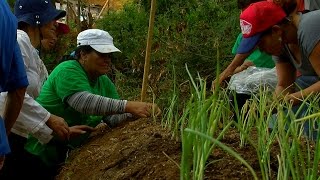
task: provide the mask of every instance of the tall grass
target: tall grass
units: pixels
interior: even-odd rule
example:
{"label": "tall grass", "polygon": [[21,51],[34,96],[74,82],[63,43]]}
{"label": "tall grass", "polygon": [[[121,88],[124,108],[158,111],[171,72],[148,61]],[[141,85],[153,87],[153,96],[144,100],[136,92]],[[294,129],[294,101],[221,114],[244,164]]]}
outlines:
{"label": "tall grass", "polygon": [[[230,114],[229,110],[225,108],[228,101],[224,101],[223,94],[216,91],[210,96],[206,91],[206,81],[202,79],[198,76],[198,81],[196,82],[192,77],[187,68],[193,89],[191,97],[186,106],[182,117],[181,118],[181,132],[182,144],[181,173],[181,179],[198,179],[203,179],[208,158],[216,145],[217,145],[229,152],[237,158],[244,162],[245,165],[248,166],[254,177],[256,178],[256,175],[250,166],[236,153],[221,143],[219,141],[232,124],[228,115]],[[226,119],[229,123],[225,125],[221,131],[218,127],[219,123],[222,119]],[[212,139],[211,137],[217,137]]]}
{"label": "tall grass", "polygon": [[[276,133],[275,131],[271,131],[269,128],[270,119],[272,118],[273,109],[275,108],[275,104],[274,102],[270,104],[270,99],[272,95],[269,93],[264,93],[263,89],[261,87],[260,90],[259,95],[254,97],[254,102],[257,108],[255,113],[254,111],[252,116],[257,117],[257,122],[256,120],[255,127],[256,127],[258,136],[257,137],[257,155],[259,160],[260,170],[261,168],[262,179],[270,179],[271,176],[270,155],[271,148],[275,141]],[[257,115],[253,114],[257,113]]]}
{"label": "tall grass", "polygon": [[179,137],[178,133],[179,129],[179,122],[180,124],[179,117],[179,104],[178,99],[179,101],[179,95],[177,87],[177,82],[176,77],[175,68],[174,66],[172,67],[173,71],[173,75],[172,73],[173,79],[173,89],[171,97],[169,100],[169,107],[164,109],[165,113],[161,121],[161,125],[166,128],[170,129],[173,133],[172,132],[172,137],[176,137],[177,138]]}
{"label": "tall grass", "polygon": [[[186,103],[181,116],[173,118],[180,127],[182,146],[182,154],[180,168],[180,179],[204,179],[204,173],[207,166],[209,164],[208,159],[215,148],[221,148],[244,164],[252,174],[254,179],[258,179],[256,173],[241,155],[219,141],[221,140],[232,124],[239,130],[241,142],[239,146],[243,147],[248,145],[254,147],[256,151],[260,167],[260,178],[266,180],[273,179],[274,175],[279,179],[319,179],[320,145],[319,141],[307,138],[303,132],[303,127],[308,120],[314,123],[308,127],[313,131],[315,127],[314,122],[319,122],[320,113],[312,114],[311,113],[319,110],[318,98],[307,97],[302,103],[302,105],[309,105],[303,118],[296,119],[303,110],[303,106],[294,111],[291,104],[283,101],[278,100],[272,101],[272,95],[269,93],[265,93],[263,89],[249,101],[245,104],[244,108],[240,110],[238,123],[232,122],[232,116],[230,116],[230,106],[224,91],[216,91],[212,94],[207,92],[206,87],[206,81],[199,76],[194,80],[187,67],[186,68],[189,75],[192,89],[189,101]],[[251,135],[256,132],[256,139],[252,139]],[[273,161],[270,159],[278,159],[278,165]],[[277,170],[273,169],[276,165]],[[173,100],[173,104],[177,103]],[[219,124],[222,125],[219,129]]]}
{"label": "tall grass", "polygon": [[[281,108],[286,107],[285,111],[279,108],[278,116],[280,117],[277,121],[278,125],[277,134],[277,140],[280,147],[279,164],[278,179],[290,178],[295,179],[317,179],[319,175],[319,156],[318,152],[319,141],[314,141],[313,137],[309,134],[305,134],[306,123],[310,123],[319,122],[319,118],[313,118],[308,122],[300,121],[296,121],[296,117],[302,116],[306,116],[311,113],[318,109],[318,100],[308,97],[302,103],[302,104],[294,114],[293,107],[289,104],[282,104]],[[314,132],[314,127],[309,125],[309,132]],[[305,114],[301,114],[303,109],[305,110]],[[316,148],[312,148],[313,145]]]}

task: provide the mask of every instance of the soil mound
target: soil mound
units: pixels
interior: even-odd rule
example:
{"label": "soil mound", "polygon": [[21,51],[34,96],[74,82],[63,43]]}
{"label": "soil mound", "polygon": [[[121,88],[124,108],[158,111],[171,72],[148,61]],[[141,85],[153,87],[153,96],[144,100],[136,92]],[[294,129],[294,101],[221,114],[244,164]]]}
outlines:
{"label": "soil mound", "polygon": [[[82,147],[72,152],[67,163],[57,177],[58,180],[95,180],[106,179],[110,180],[135,179],[139,180],[144,179],[160,179],[175,180],[180,178],[180,170],[179,170],[182,148],[181,143],[172,138],[172,134],[163,128],[158,124],[146,119],[139,120],[127,123],[113,129],[108,130],[99,135],[95,136],[87,143]],[[239,161],[232,156],[217,147],[216,147],[209,158],[205,174],[205,179],[253,179],[253,177],[247,168]],[[239,147],[239,134],[236,130],[231,128],[221,142],[232,148],[244,158],[252,167],[259,177],[260,173],[260,168],[255,149],[251,146],[247,146],[242,148]],[[271,166],[275,168],[271,178],[276,178],[277,159],[273,158]],[[274,158],[277,151],[274,151]],[[252,135],[256,137],[256,133]]]}
{"label": "soil mound", "polygon": [[171,134],[160,126],[153,123],[149,120],[145,119],[124,124],[116,128],[107,130],[103,135],[98,135],[91,139],[86,145],[72,152],[67,163],[63,168],[57,179],[130,179],[179,179],[179,169],[175,162],[180,164],[181,144],[171,139]]}

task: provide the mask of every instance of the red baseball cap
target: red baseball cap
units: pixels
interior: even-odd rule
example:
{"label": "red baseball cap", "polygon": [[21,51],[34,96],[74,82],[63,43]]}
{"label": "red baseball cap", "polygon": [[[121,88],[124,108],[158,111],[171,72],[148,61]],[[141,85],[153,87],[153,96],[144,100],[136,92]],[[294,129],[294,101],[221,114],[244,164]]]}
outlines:
{"label": "red baseball cap", "polygon": [[240,24],[243,37],[237,50],[237,53],[241,54],[250,52],[256,45],[260,39],[262,33],[278,23],[286,17],[286,14],[282,8],[272,2],[264,1],[260,1],[252,4],[241,13],[240,18]]}
{"label": "red baseball cap", "polygon": [[70,27],[68,25],[61,22],[57,21],[58,25],[57,30],[58,33],[62,34],[66,34],[70,32]]}

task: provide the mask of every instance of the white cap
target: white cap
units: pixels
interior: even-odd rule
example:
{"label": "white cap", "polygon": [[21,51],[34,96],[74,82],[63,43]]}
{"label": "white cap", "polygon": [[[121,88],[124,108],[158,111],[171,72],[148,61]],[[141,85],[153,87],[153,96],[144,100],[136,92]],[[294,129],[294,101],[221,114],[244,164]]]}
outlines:
{"label": "white cap", "polygon": [[95,50],[101,53],[107,53],[118,52],[122,52],[117,48],[115,47],[113,43],[113,39],[108,32],[98,29],[89,29],[79,33],[77,37],[77,46],[89,45]]}

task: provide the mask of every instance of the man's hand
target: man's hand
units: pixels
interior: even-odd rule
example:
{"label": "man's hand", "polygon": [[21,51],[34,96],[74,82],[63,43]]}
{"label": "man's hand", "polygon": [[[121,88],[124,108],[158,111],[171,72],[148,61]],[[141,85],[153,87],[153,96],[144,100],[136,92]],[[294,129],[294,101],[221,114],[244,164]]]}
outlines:
{"label": "man's hand", "polygon": [[301,100],[295,96],[291,94],[289,94],[285,96],[284,99],[286,101],[293,105],[297,105],[297,104],[301,103],[302,100]]}
{"label": "man's hand", "polygon": [[[219,80],[219,84],[218,82],[219,87],[223,88],[227,87],[227,85],[231,77],[230,75],[229,77],[225,78],[220,78]],[[211,90],[214,91],[215,91],[218,79],[216,79],[212,82],[212,86]]]}
{"label": "man's hand", "polygon": [[157,104],[143,102],[129,101],[128,101],[125,108],[125,112],[131,113],[133,115],[140,118],[144,118],[149,117],[152,115],[153,115],[157,116],[161,114],[161,111],[157,105]]}
{"label": "man's hand", "polygon": [[96,129],[86,125],[76,125],[69,128],[70,131],[69,132],[69,138],[71,138],[71,139],[78,136],[86,133],[89,132],[89,133],[95,131]]}
{"label": "man's hand", "polygon": [[50,117],[46,123],[47,124],[49,128],[51,128],[56,135],[62,140],[68,140],[69,138],[69,130],[70,132],[68,125],[63,118],[60,117],[55,115],[51,114]]}

